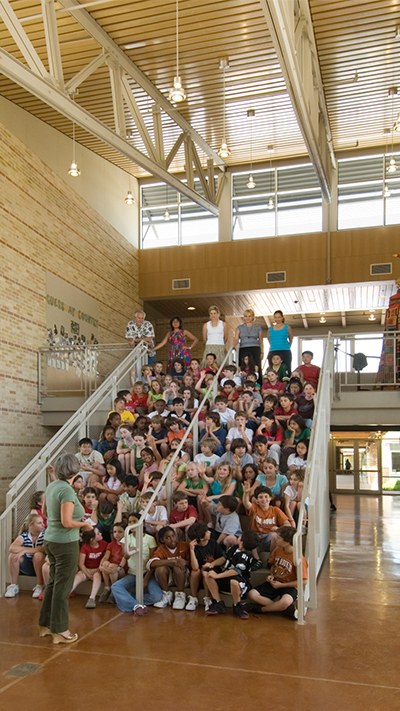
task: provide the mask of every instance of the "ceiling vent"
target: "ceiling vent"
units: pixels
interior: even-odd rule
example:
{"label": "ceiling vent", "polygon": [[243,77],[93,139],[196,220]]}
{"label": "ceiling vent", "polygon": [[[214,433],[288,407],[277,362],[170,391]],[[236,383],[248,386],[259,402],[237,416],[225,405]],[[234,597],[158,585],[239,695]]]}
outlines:
{"label": "ceiling vent", "polygon": [[392,263],[382,263],[378,264],[371,264],[370,267],[370,275],[382,275],[391,274],[392,272]]}
{"label": "ceiling vent", "polygon": [[266,275],[266,281],[267,283],[271,283],[286,282],[286,271],[279,271],[275,272],[267,272]]}
{"label": "ceiling vent", "polygon": [[185,278],[187,279],[176,279],[172,280],[172,289],[175,290],[190,289],[191,284],[190,283],[190,278]]}

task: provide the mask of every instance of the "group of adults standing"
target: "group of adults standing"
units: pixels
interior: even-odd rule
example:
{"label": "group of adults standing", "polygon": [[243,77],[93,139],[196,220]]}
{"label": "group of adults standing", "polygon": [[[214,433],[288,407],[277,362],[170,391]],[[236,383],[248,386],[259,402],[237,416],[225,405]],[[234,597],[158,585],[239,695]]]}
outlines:
{"label": "group of adults standing", "polygon": [[[190,367],[191,359],[191,351],[198,343],[197,337],[183,327],[183,321],[178,315],[171,319],[170,328],[158,345],[154,345],[155,337],[154,328],[150,321],[145,320],[146,314],[142,311],[136,311],[134,319],[127,324],[126,335],[130,346],[134,346],[143,341],[147,343],[149,350],[148,362],[151,366],[156,360],[156,351],[169,344],[167,371],[172,371],[175,359],[181,359],[186,368]],[[260,375],[262,370],[263,348],[263,330],[255,321],[255,312],[251,309],[245,309],[243,316],[243,323],[238,326],[235,332],[232,344],[235,348],[239,344],[239,363],[242,363],[246,356],[250,356]],[[214,305],[209,307],[209,320],[203,324],[202,331],[203,340],[205,345],[202,362],[204,366],[207,353],[212,352],[216,355],[216,361],[220,366],[226,354],[226,346],[228,339],[228,324],[220,318],[220,310]],[[271,365],[273,355],[279,355],[291,373],[291,345],[293,338],[293,333],[291,327],[287,325],[282,310],[277,310],[274,314],[274,323],[269,327],[267,335],[270,345],[268,360]]]}

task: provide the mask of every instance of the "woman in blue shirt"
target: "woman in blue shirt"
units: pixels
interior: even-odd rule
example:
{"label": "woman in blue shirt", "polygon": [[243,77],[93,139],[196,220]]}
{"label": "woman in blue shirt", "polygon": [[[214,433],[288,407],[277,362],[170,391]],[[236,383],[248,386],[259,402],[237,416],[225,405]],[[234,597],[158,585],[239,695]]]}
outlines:
{"label": "woman in blue shirt", "polygon": [[291,327],[286,324],[282,310],[277,310],[274,314],[274,325],[269,328],[268,335],[268,339],[270,343],[270,349],[268,355],[268,361],[270,366],[272,366],[272,357],[275,355],[279,355],[287,367],[290,375],[291,373],[291,363],[292,359],[291,348],[291,344],[293,340],[293,332]]}

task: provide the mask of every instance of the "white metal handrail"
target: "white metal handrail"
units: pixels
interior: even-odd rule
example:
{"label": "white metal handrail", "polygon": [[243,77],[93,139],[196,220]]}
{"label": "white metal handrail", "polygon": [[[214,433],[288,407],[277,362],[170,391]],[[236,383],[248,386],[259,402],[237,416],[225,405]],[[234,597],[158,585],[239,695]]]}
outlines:
{"label": "white metal handrail", "polygon": [[147,358],[148,350],[146,343],[139,343],[114,370],[98,388],[38,453],[11,483],[6,496],[6,508],[0,517],[0,595],[4,594],[4,588],[6,583],[8,548],[11,542],[12,532],[17,506],[35,485],[40,489],[44,489],[46,485],[46,471],[47,465],[65,451],[66,445],[75,438],[79,439],[86,436],[90,420],[95,412],[103,403],[107,403],[111,408],[118,389],[118,384],[127,377],[134,366],[141,366]]}
{"label": "white metal handrail", "polygon": [[[315,608],[317,604],[317,578],[329,545],[329,502],[328,449],[330,434],[330,417],[333,393],[333,369],[334,365],[333,338],[330,332],[325,341],[324,357],[319,380],[313,420],[313,424],[308,455],[303,494],[299,514],[297,530],[293,539],[294,560],[297,570],[298,610],[298,623],[303,624],[307,608]],[[307,585],[303,587],[302,556],[302,533],[305,517],[306,500],[308,509],[308,527],[306,549],[306,558],[308,562],[308,580]]]}
{"label": "white metal handrail", "polygon": [[198,416],[211,391],[215,391],[218,384],[218,379],[226,363],[229,363],[233,349],[230,348],[209,387],[206,391],[180,443],[179,447],[175,452],[164,473],[157,485],[146,507],[141,513],[141,517],[138,522],[125,528],[124,546],[126,556],[132,555],[128,542],[130,530],[135,529],[135,542],[136,544],[134,553],[137,557],[136,574],[136,591],[135,596],[139,603],[143,604],[143,576],[144,572],[143,565],[143,529],[145,521],[145,517],[161,490],[164,484],[166,485],[167,499],[169,503],[171,496],[171,473],[175,462],[180,452],[190,433],[193,432],[193,449],[194,455],[197,450],[198,440]]}

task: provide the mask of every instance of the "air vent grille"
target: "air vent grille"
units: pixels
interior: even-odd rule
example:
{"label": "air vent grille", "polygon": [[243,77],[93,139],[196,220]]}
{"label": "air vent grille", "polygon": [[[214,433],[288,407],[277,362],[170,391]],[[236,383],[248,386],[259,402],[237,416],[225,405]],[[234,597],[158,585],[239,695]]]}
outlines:
{"label": "air vent grille", "polygon": [[172,289],[175,290],[190,289],[190,278],[186,278],[184,279],[176,279],[172,280]]}
{"label": "air vent grille", "polygon": [[284,271],[281,271],[277,272],[267,272],[266,275],[266,282],[269,283],[286,282],[286,272]]}
{"label": "air vent grille", "polygon": [[370,274],[373,275],[378,275],[391,274],[392,272],[392,263],[381,263],[379,264],[371,264],[370,267]]}

